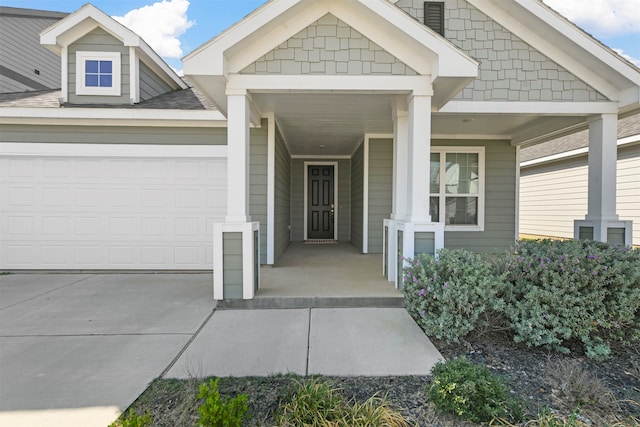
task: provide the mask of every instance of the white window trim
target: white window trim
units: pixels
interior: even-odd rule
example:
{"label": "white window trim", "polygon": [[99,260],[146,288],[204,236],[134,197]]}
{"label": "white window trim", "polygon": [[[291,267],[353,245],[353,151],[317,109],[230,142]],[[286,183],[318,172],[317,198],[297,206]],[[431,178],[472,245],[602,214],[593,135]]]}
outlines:
{"label": "white window trim", "polygon": [[[83,51],[78,51],[76,54],[76,95],[121,96],[121,54],[118,52],[105,52]],[[89,87],[85,86],[85,60],[108,60],[112,61],[112,87]]]}
{"label": "white window trim", "polygon": [[[445,225],[445,231],[484,231],[485,221],[485,183],[486,179],[485,170],[485,147],[461,146],[431,146],[431,153],[445,154],[450,153],[461,153],[478,154],[479,168],[478,199],[478,225]],[[443,207],[446,197],[442,197],[442,192],[435,194],[430,194],[430,196],[436,196],[440,197],[440,213],[442,222],[444,222],[443,216],[445,211]],[[446,182],[446,168],[441,166],[440,173],[440,178],[441,188]]]}

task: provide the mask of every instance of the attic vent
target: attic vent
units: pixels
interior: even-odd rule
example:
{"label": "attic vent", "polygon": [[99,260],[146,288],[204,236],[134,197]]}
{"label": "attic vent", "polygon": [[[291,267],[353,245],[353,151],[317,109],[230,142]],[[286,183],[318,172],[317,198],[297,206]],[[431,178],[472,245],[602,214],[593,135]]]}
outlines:
{"label": "attic vent", "polygon": [[444,2],[428,1],[424,1],[424,24],[444,37]]}

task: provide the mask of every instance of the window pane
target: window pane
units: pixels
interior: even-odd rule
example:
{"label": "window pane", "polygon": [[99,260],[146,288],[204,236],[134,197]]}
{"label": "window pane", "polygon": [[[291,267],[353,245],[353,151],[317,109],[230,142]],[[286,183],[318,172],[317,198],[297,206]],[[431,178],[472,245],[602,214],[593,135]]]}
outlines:
{"label": "window pane", "polygon": [[479,163],[479,155],[476,153],[446,153],[446,183],[445,187],[448,194],[478,194]]}
{"label": "window pane", "polygon": [[103,74],[112,74],[112,61],[100,61],[100,73]]}
{"label": "window pane", "polygon": [[430,157],[430,193],[434,194],[440,193],[440,153],[432,153]]}
{"label": "window pane", "polygon": [[100,87],[112,87],[112,76],[110,75],[101,75],[100,78]]}
{"label": "window pane", "polygon": [[85,75],[85,86],[88,87],[98,87],[98,75],[94,75],[88,74],[89,75]]}
{"label": "window pane", "polygon": [[430,213],[433,222],[439,222],[440,220],[440,213],[439,204],[440,198],[438,197],[430,197],[430,210],[429,215]]}
{"label": "window pane", "polygon": [[95,74],[98,73],[98,62],[100,61],[94,60],[88,60],[86,61],[85,62],[85,73],[91,73]]}
{"label": "window pane", "polygon": [[446,211],[445,215],[446,225],[478,225],[478,217],[477,213],[478,209],[478,197],[446,197]]}

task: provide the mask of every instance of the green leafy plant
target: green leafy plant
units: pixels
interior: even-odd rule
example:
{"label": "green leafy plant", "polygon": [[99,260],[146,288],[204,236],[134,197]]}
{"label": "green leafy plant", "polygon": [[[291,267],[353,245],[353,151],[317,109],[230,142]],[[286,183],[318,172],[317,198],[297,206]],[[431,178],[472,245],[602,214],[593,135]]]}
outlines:
{"label": "green leafy plant", "polygon": [[279,413],[276,420],[276,424],[281,427],[308,426],[333,426],[338,427],[371,426],[405,427],[407,423],[401,414],[392,408],[385,398],[374,395],[363,403],[346,401],[340,394],[338,389],[331,388],[328,384],[317,379],[312,379],[308,381],[297,383],[290,397],[279,405]]}
{"label": "green leafy plant", "polygon": [[566,342],[572,340],[579,340],[583,345],[587,356],[597,360],[607,359],[610,354],[611,340],[628,345],[640,342],[640,251],[586,240],[553,241],[543,240],[539,241],[520,241],[515,248],[515,254],[505,258],[500,266],[510,285],[505,313],[515,335],[513,340],[532,346],[545,346],[564,353],[570,352]]}
{"label": "green leafy plant", "polygon": [[234,398],[223,399],[220,395],[218,385],[219,379],[210,379],[208,384],[206,383],[201,384],[197,395],[198,399],[204,399],[204,401],[198,409],[199,418],[197,424],[202,427],[240,427],[248,411],[247,401],[249,396],[243,394],[239,395]]}
{"label": "green leafy plant", "polygon": [[509,418],[520,419],[521,415],[518,403],[511,397],[505,384],[485,367],[474,364],[463,358],[459,358],[444,362],[437,363],[432,370],[433,380],[427,391],[429,400],[433,403],[438,411],[454,414],[466,420],[477,422],[486,422],[500,418]]}
{"label": "green leafy plant", "polygon": [[147,427],[152,425],[153,421],[152,417],[148,411],[142,415],[136,414],[131,408],[128,413],[124,416],[112,423],[109,427]]}
{"label": "green leafy plant", "polygon": [[437,259],[428,255],[421,255],[410,261],[404,272],[404,286],[405,304],[410,314],[429,336],[444,339],[448,342],[457,341],[474,330],[478,331],[498,326],[495,320],[501,317],[495,315],[503,310],[505,305],[503,294],[506,288],[506,284],[501,276],[497,274],[492,264],[479,255],[466,250],[454,250],[444,249],[439,252]]}

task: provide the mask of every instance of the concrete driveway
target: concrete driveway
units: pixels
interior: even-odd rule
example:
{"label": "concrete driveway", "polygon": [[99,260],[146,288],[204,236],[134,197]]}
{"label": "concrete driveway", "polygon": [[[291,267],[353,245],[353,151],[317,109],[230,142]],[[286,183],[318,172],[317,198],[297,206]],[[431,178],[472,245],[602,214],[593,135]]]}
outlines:
{"label": "concrete driveway", "polygon": [[0,276],[0,426],[107,426],[146,389],[148,383],[162,374],[177,356],[212,312],[214,305],[212,298],[212,276],[208,274],[175,275],[171,274],[92,275],[62,274],[36,275],[27,274]]}
{"label": "concrete driveway", "polygon": [[160,376],[175,378],[217,376],[270,375],[280,373],[339,375],[425,375],[442,356],[403,309],[393,308],[230,310],[216,310],[212,297],[212,276],[208,274],[127,274],[90,275],[62,274],[0,275],[0,426],[20,427],[25,426],[103,427],[109,424],[141,394],[152,380]]}

